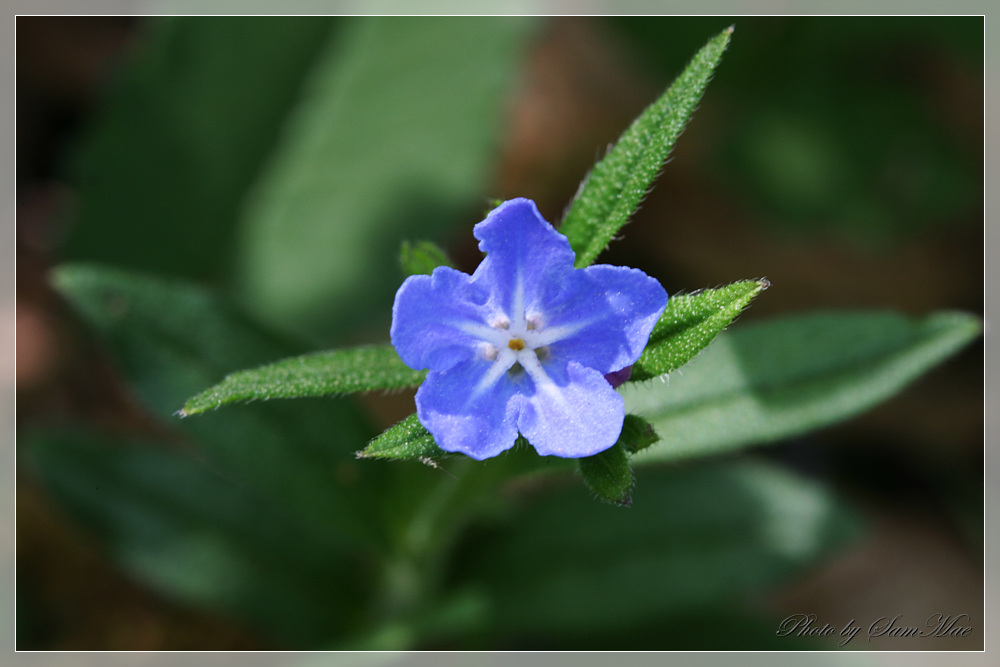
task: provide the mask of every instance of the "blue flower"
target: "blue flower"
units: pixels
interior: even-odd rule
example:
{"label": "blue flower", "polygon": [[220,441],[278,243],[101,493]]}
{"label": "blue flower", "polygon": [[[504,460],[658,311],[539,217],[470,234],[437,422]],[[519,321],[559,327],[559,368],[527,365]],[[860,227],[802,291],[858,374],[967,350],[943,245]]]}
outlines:
{"label": "blue flower", "polygon": [[486,255],[472,276],[447,267],[436,268],[432,274],[408,277],[396,293],[390,339],[403,361],[410,367],[430,371],[416,395],[417,416],[442,449],[483,460],[513,447],[519,431],[540,454],[571,458],[591,456],[612,446],[620,435],[624,418],[624,401],[609,381],[621,381],[642,352],[653,327],[666,306],[667,294],[658,282],[637,269],[601,265],[576,270],[569,240],[543,219],[533,201],[521,198],[504,202],[473,228],[480,248]]}

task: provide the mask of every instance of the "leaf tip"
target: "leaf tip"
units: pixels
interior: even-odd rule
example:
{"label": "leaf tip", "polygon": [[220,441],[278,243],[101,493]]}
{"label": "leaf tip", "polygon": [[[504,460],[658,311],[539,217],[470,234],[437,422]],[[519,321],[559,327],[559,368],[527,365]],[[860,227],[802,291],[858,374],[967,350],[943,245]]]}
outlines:
{"label": "leaf tip", "polygon": [[613,501],[612,504],[616,505],[620,507],[629,508],[632,506],[632,500],[631,487],[621,498]]}
{"label": "leaf tip", "polygon": [[604,493],[588,485],[588,487],[593,497],[605,504],[625,508],[631,508],[633,503],[632,494],[634,486],[634,474],[628,488],[621,492],[620,495]]}

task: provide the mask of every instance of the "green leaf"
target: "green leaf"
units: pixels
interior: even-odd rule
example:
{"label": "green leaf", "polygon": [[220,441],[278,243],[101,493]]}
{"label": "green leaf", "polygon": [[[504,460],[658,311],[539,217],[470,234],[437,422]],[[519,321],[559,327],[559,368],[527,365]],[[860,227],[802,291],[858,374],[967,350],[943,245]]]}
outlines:
{"label": "green leaf", "polygon": [[[385,431],[371,442],[364,450],[357,453],[358,458],[417,459],[434,459],[454,455],[439,448],[431,435],[420,423],[417,416],[413,414]],[[618,442],[628,452],[635,452],[645,448],[656,442],[658,437],[650,424],[642,418],[634,415],[626,415],[622,433]],[[517,443],[527,445],[526,441]]]}
{"label": "green leaf", "polygon": [[[493,523],[481,526],[459,548],[452,562],[457,585],[481,590],[489,598],[490,626],[500,633],[503,645],[524,645],[527,640],[536,648],[554,648],[579,635],[611,637],[654,619],[670,627],[670,619],[714,611],[768,586],[779,585],[858,535],[858,517],[822,486],[772,465],[746,460],[718,462],[699,466],[676,466],[645,470],[634,492],[634,505],[627,511],[594,503],[588,494],[571,485],[559,485],[547,494],[532,493],[524,504],[498,516]],[[661,632],[654,650],[689,645],[688,639]],[[705,635],[701,649],[711,648],[713,638]]]}
{"label": "green leaf", "polygon": [[634,212],[660,170],[698,103],[729,42],[733,29],[729,27],[703,47],[665,93],[636,119],[611,150],[590,172],[570,206],[560,229],[569,239],[576,256],[576,266],[580,268],[590,265],[606,247]]}
{"label": "green leaf", "polygon": [[71,264],[58,267],[51,275],[51,282],[90,327],[106,342],[125,375],[133,382],[141,400],[154,415],[172,421],[174,412],[186,399],[216,382],[229,372],[259,365],[300,352],[298,345],[261,328],[231,303],[208,290],[189,283],[97,265]]}
{"label": "green leaf", "polygon": [[667,382],[633,383],[622,387],[627,409],[648,419],[660,434],[661,442],[633,458],[635,462],[676,459],[710,454],[788,437],[851,417],[894,395],[913,380],[963,347],[981,334],[981,323],[972,315],[943,311],[918,320],[889,312],[821,312],[743,326],[728,332]]}
{"label": "green leaf", "polygon": [[238,215],[244,194],[279,137],[286,118],[318,53],[330,36],[336,21],[326,17],[159,17],[146,20],[146,32],[92,125],[85,133],[73,171],[76,214],[62,255],[74,261],[93,261],[183,277],[220,277],[231,262]]}
{"label": "green leaf", "polygon": [[323,340],[357,330],[360,324],[389,318],[386,307],[398,285],[395,259],[400,238],[413,237],[440,240],[452,226],[476,210],[491,166],[505,98],[535,21],[517,17],[369,17],[347,19],[339,36],[320,57],[298,108],[286,125],[283,142],[246,201],[241,272],[244,301],[265,319]]}
{"label": "green leaf", "polygon": [[[371,427],[349,398],[269,402],[214,412],[195,419],[179,420],[174,413],[183,401],[233,371],[300,352],[297,347],[262,330],[226,301],[207,290],[180,281],[168,281],[119,270],[86,266],[64,266],[54,273],[53,282],[89,326],[101,337],[142,404],[168,427],[179,430],[215,467],[233,479],[318,524],[345,541],[367,544],[380,538],[372,521],[365,517],[373,490],[364,483],[380,473],[355,463],[350,454],[373,436]],[[336,482],[340,476],[355,480],[353,489]]]}
{"label": "green leaf", "polygon": [[420,423],[415,413],[402,421],[386,430],[371,442],[364,450],[357,453],[358,458],[417,459],[435,459],[451,455],[438,447],[433,437]]}
{"label": "green leaf", "polygon": [[631,492],[634,481],[627,450],[620,439],[614,446],[595,455],[579,459],[579,467],[587,487],[599,497],[608,502],[624,506],[632,505]]}
{"label": "green leaf", "polygon": [[579,459],[579,468],[586,484],[598,497],[612,503],[625,506],[631,505],[631,491],[635,481],[629,461],[629,454],[642,450],[658,441],[658,437],[653,428],[644,418],[634,415],[626,415],[621,433],[618,440],[614,446],[593,456]]}
{"label": "green leaf", "polygon": [[769,283],[763,279],[742,281],[720,288],[671,297],[663,314],[652,331],[645,351],[633,367],[631,379],[635,381],[648,379],[675,370],[689,361],[717,337],[760,292],[769,287]]}
{"label": "green leaf", "polygon": [[618,441],[623,444],[626,450],[630,453],[635,453],[652,445],[659,441],[659,437],[652,425],[644,419],[636,415],[626,414],[621,435]]}
{"label": "green leaf", "polygon": [[454,264],[440,247],[430,241],[422,241],[414,243],[404,240],[400,253],[400,264],[407,275],[423,274],[428,275],[432,273],[434,269],[440,266],[446,266],[454,268]]}
{"label": "green leaf", "polygon": [[253,493],[180,452],[143,442],[114,441],[77,433],[27,434],[24,451],[27,464],[67,513],[100,539],[103,546],[130,574],[176,601],[204,607],[254,624],[278,640],[302,648],[319,645],[349,627],[372,582],[360,574],[371,553],[346,551],[334,533],[309,524],[303,517]]}
{"label": "green leaf", "polygon": [[425,375],[425,371],[414,371],[405,365],[391,346],[369,346],[358,348],[320,352],[287,359],[251,370],[240,371],[229,375],[220,383],[188,400],[179,414],[184,417],[239,401],[331,396],[363,391],[405,388],[420,385]]}

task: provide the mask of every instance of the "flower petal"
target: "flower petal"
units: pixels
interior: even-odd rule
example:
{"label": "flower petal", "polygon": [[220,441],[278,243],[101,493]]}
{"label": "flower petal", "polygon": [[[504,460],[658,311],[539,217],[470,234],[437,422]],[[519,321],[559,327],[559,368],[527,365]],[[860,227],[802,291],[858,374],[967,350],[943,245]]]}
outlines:
{"label": "flower petal", "polygon": [[510,379],[506,372],[513,363],[513,356],[505,360],[502,355],[494,362],[476,360],[462,362],[445,372],[431,371],[416,394],[417,415],[421,423],[434,437],[438,445],[446,451],[460,452],[478,460],[493,457],[513,446],[517,437],[517,417],[525,400],[518,392],[518,384]]}
{"label": "flower petal", "polygon": [[523,198],[506,201],[492,211],[484,221],[474,227],[474,236],[480,240],[479,248],[488,254],[472,276],[473,283],[491,292],[494,306],[510,317],[512,330],[523,330],[524,311],[537,308],[537,302],[547,289],[559,285],[562,278],[573,271],[574,254],[567,239],[542,218],[534,202]]}
{"label": "flower petal", "polygon": [[529,342],[536,347],[547,345],[554,361],[566,363],[571,360],[604,373],[618,371],[635,362],[642,353],[654,325],[666,307],[667,293],[657,281],[639,270],[605,265],[596,265],[573,273],[563,281],[564,288],[548,303],[543,304],[544,321],[541,329],[529,337]]}
{"label": "flower petal", "polygon": [[404,362],[412,368],[443,371],[462,361],[475,358],[481,351],[483,341],[498,333],[488,325],[492,311],[487,305],[488,294],[472,283],[469,275],[447,267],[438,267],[429,275],[415,275],[407,278],[397,292],[394,303],[390,334],[393,346]]}
{"label": "flower petal", "polygon": [[518,428],[540,455],[552,455],[565,458],[581,458],[601,452],[615,444],[621,432],[625,415],[624,400],[610,385],[598,371],[570,362],[563,373],[548,365],[526,365],[525,369],[534,383],[534,394],[530,396],[518,419]]}
{"label": "flower petal", "polygon": [[576,271],[570,242],[541,217],[533,201],[515,198],[496,207],[474,231],[486,256],[472,276],[441,266],[429,276],[411,276],[399,287],[393,309],[392,342],[403,361],[412,367],[431,370],[416,396],[418,418],[443,449],[483,460],[514,446],[519,429],[540,454],[572,458],[590,456],[611,447],[619,438],[624,418],[624,401],[604,376],[616,382],[624,380],[624,370],[637,360],[668,300],[660,283],[638,270],[601,265]]}

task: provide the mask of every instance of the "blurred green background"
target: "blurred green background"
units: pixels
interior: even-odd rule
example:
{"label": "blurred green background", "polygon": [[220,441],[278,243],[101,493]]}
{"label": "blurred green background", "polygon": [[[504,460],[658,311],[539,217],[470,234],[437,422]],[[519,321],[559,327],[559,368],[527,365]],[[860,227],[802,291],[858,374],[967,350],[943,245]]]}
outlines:
{"label": "blurred green background", "polygon": [[[465,532],[447,538],[455,553],[437,582],[447,593],[419,624],[385,624],[379,636],[362,636],[377,618],[406,618],[406,600],[373,600],[368,582],[415,577],[406,567],[382,573],[364,523],[442,487],[434,471],[353,461],[354,445],[413,410],[410,396],[366,396],[359,410],[345,402],[240,408],[179,426],[169,417],[187,396],[233,370],[301,351],[387,339],[392,296],[403,276],[396,259],[402,239],[438,241],[469,271],[479,259],[470,231],[494,198],[530,196],[555,223],[589,167],[711,36],[735,23],[734,41],[665,171],[635,218],[600,261],[643,268],[672,294],[765,275],[773,284],[736,323],[814,308],[887,308],[917,315],[944,308],[983,314],[983,18],[514,18],[462,19],[21,17],[17,19],[18,184],[18,435],[57,425],[18,453],[18,649],[201,649],[408,645],[423,648],[830,648],[773,636],[779,619],[802,610],[834,623],[903,613],[921,620],[934,613],[966,613],[982,629],[982,346],[979,342],[893,400],[849,424],[702,467],[691,464],[642,471],[632,514],[599,505],[574,485],[522,482]],[[181,316],[150,309],[117,314],[108,324],[145,317],[143,340],[98,340],[49,285],[48,268],[66,262],[91,262],[197,284]],[[300,466],[317,472],[290,491],[278,474],[291,430]],[[367,508],[333,536],[315,530],[352,503]],[[864,648],[982,648],[981,631],[964,644],[885,642]],[[98,285],[93,311],[115,315],[115,294]],[[266,441],[247,463],[232,432]],[[564,564],[555,576],[531,571],[533,562]],[[341,425],[336,448],[323,439],[334,423]],[[153,521],[166,505],[174,512],[166,525]],[[208,575],[243,567],[223,581]]]}

